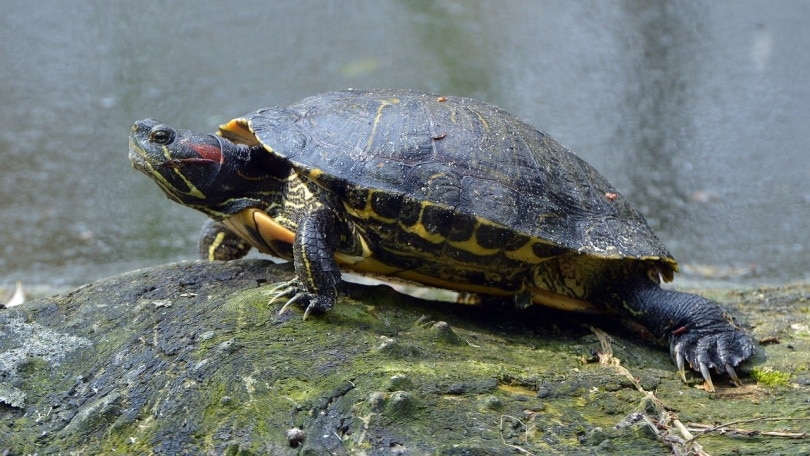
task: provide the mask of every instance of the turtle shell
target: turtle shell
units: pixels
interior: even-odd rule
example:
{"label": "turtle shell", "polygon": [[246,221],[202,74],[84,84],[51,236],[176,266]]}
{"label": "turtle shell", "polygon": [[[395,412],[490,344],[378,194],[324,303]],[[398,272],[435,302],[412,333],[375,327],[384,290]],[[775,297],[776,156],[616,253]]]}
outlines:
{"label": "turtle shell", "polygon": [[544,242],[550,251],[573,251],[596,258],[653,260],[661,263],[665,278],[670,279],[677,264],[634,205],[612,187],[595,169],[550,137],[507,112],[478,100],[399,90],[349,90],[313,96],[285,108],[267,108],[230,122],[220,128],[220,134],[234,141],[249,144],[261,143],[267,150],[284,158],[302,173],[345,200],[367,189],[377,195],[369,206],[377,215],[397,212],[408,201],[452,211],[456,218],[503,229],[515,236],[527,236]]}

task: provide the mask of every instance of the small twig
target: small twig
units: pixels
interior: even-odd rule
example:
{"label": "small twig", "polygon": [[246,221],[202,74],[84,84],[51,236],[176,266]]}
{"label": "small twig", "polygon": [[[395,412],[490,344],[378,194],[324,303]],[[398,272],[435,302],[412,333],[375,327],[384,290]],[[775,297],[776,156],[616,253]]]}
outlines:
{"label": "small twig", "polygon": [[628,379],[631,383],[638,391],[646,394],[648,393],[641,385],[628,369],[621,365],[619,359],[613,356],[610,336],[606,332],[594,327],[590,327],[591,331],[595,334],[599,341],[601,346],[601,350],[598,354],[600,365],[612,367],[619,373]]}
{"label": "small twig", "polygon": [[678,419],[674,419],[673,423],[686,440],[682,442],[681,447],[687,451],[691,451],[695,454],[699,456],[711,456],[705,452],[702,446],[698,443],[694,441],[694,437],[688,428]]}
{"label": "small twig", "polygon": [[[700,456],[708,455],[696,441],[702,436],[713,432],[724,433],[732,433],[751,436],[767,436],[783,438],[800,439],[810,438],[808,431],[795,433],[774,431],[758,431],[730,427],[738,424],[774,421],[810,421],[810,418],[794,418],[764,417],[738,420],[717,425],[710,425],[695,423],[689,423],[685,425],[672,415],[661,401],[651,392],[645,391],[636,378],[625,367],[621,366],[619,359],[613,356],[610,336],[599,328],[590,327],[591,331],[597,336],[601,346],[601,350],[598,356],[601,365],[611,367],[629,380],[638,391],[645,394],[647,399],[653,401],[658,409],[662,411],[656,423],[645,412],[643,419],[660,440],[668,444],[675,454],[692,454]],[[673,426],[684,438],[672,434]]]}
{"label": "small twig", "polygon": [[500,420],[500,437],[504,445],[514,449],[525,455],[534,456],[534,454],[527,450],[517,445],[514,445],[506,442],[503,431],[504,431],[504,418],[508,418],[516,421],[523,427],[524,433],[524,441],[528,444],[528,426],[519,419],[513,416],[509,415],[501,415]]}
{"label": "small twig", "polygon": [[[660,399],[656,397],[654,392],[646,391],[635,376],[626,368],[620,364],[620,359],[613,356],[610,336],[606,332],[591,326],[591,331],[595,334],[600,342],[601,350],[598,355],[601,365],[612,368],[630,381],[633,386],[645,396],[644,400],[648,400],[655,404],[656,409],[660,411],[660,415],[656,417],[657,422],[645,412],[642,417],[646,424],[659,439],[670,447],[674,454],[681,455],[709,456],[698,442],[693,442],[694,438],[687,428],[678,420],[674,416]],[[682,438],[672,432],[676,429],[682,436]]]}
{"label": "small twig", "polygon": [[737,428],[728,428],[738,424],[748,423],[778,421],[810,421],[810,418],[770,417],[758,417],[760,418],[743,419],[717,425],[709,425],[697,423],[690,423],[687,425],[698,433],[688,441],[692,441],[708,433],[717,432],[721,433],[730,432],[745,435],[761,435],[775,437],[799,439],[808,438],[808,432],[792,433],[773,431],[763,431],[749,430]]}

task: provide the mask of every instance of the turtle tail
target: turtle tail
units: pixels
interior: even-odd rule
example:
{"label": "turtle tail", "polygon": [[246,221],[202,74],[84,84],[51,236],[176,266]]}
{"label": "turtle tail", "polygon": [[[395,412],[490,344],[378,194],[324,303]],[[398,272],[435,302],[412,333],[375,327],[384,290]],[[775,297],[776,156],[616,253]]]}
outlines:
{"label": "turtle tail", "polygon": [[664,343],[668,342],[671,355],[678,368],[681,377],[685,382],[685,366],[687,362],[692,369],[700,372],[706,383],[706,390],[715,391],[709,370],[713,368],[718,372],[725,372],[736,385],[742,384],[733,368],[754,354],[754,342],[735,322],[731,314],[715,302],[698,295],[671,290],[662,289],[658,284],[644,277],[640,277],[618,293],[618,300],[613,303],[621,313],[629,315],[641,323]]}

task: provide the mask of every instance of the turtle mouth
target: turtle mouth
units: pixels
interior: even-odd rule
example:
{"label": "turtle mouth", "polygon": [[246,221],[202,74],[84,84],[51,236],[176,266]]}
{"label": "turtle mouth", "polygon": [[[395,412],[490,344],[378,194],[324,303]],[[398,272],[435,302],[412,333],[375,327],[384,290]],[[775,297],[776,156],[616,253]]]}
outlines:
{"label": "turtle mouth", "polygon": [[161,163],[153,163],[148,153],[138,142],[136,138],[130,138],[129,143],[129,150],[128,157],[133,167],[138,170],[148,175],[154,173],[156,164],[158,167]]}
{"label": "turtle mouth", "polygon": [[152,127],[159,123],[150,119],[146,119],[137,122],[133,125],[129,140],[129,158],[134,168],[149,175],[155,173],[155,168],[163,165],[168,159],[164,153],[154,150],[154,146],[148,139],[149,133]]}

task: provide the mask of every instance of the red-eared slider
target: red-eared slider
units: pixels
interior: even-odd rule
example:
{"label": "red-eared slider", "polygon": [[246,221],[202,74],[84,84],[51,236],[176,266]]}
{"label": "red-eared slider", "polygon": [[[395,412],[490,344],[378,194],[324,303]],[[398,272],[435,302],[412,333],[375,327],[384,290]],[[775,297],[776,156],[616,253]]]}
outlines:
{"label": "red-eared slider", "polygon": [[660,278],[671,280],[678,265],[636,208],[591,167],[556,141],[506,112],[476,100],[397,90],[350,90],[314,96],[287,107],[263,109],[228,122],[214,135],[176,129],[151,119],[136,122],[131,132],[129,157],[135,167],[153,179],[172,200],[203,212],[212,219],[202,231],[201,252],[206,259],[240,258],[251,248],[293,261],[297,278],[277,291],[305,309],[305,315],[328,310],[335,304],[342,268],[389,275],[446,288],[482,294],[513,296],[518,304],[536,303],[570,310],[610,309],[640,322],[669,346],[682,377],[686,363],[701,373],[711,390],[710,367],[725,372],[739,385],[733,367],[753,354],[754,344],[723,309],[703,297],[659,288]]}

